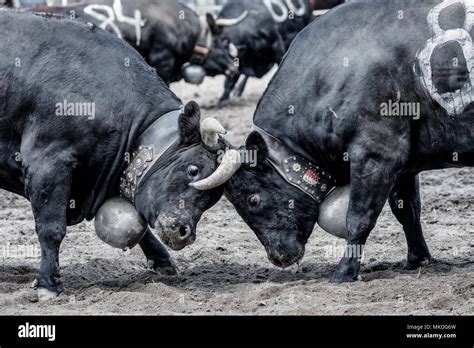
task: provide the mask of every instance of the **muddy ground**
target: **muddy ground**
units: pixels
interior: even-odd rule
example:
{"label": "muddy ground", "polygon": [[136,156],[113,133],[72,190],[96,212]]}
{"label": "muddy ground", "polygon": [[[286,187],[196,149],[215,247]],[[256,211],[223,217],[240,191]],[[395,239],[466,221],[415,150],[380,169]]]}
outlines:
{"label": "muddy ground", "polygon": [[[302,315],[449,314],[474,314],[473,290],[474,286],[474,169],[460,169],[426,173],[422,175],[423,225],[431,252],[439,262],[416,271],[402,271],[402,262],[406,256],[406,244],[401,227],[386,208],[369,238],[362,270],[362,281],[350,284],[337,285],[329,284],[328,279],[335,269],[343,242],[316,228],[308,243],[306,254],[300,266],[282,270],[271,265],[257,239],[225,199],[205,215],[198,227],[198,237],[196,243],[182,251],[171,253],[181,270],[180,276],[170,277],[155,275],[145,270],[145,258],[138,247],[128,252],[119,251],[104,244],[95,235],[92,223],[83,223],[69,229],[61,248],[62,279],[66,287],[66,293],[48,303],[38,303],[35,290],[29,289],[39,266],[39,259],[30,249],[36,250],[37,244],[32,215],[27,200],[0,190],[0,258],[0,309],[0,314],[148,314],[157,315],[180,314],[279,314]],[[256,104],[269,80],[268,76],[261,80],[251,79],[243,98],[232,101],[222,109],[213,107],[222,89],[223,78],[207,79],[200,88],[180,83],[173,86],[173,90],[185,101],[196,100],[203,106],[203,115],[217,117],[230,131],[229,139],[235,143],[240,143],[249,129]],[[24,247],[19,250],[11,249],[19,245]]]}

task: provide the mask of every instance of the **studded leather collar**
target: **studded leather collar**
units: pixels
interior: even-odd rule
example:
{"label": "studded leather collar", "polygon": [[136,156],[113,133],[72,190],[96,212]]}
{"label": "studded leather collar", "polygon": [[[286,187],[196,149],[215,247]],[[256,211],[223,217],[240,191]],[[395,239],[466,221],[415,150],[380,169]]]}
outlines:
{"label": "studded leather collar", "polygon": [[330,173],[329,173],[316,164],[311,162],[302,156],[296,154],[278,139],[255,125],[253,125],[253,130],[259,133],[264,139],[267,145],[269,152],[269,162],[286,182],[302,191],[321,204],[336,186],[336,182]]}
{"label": "studded leather collar", "polygon": [[144,131],[137,140],[135,150],[132,154],[130,163],[120,179],[120,188],[121,196],[127,199],[133,203],[135,196],[135,192],[143,178],[145,178],[146,174],[167,150],[176,142],[179,137],[178,120],[181,110],[174,110],[162,116]]}

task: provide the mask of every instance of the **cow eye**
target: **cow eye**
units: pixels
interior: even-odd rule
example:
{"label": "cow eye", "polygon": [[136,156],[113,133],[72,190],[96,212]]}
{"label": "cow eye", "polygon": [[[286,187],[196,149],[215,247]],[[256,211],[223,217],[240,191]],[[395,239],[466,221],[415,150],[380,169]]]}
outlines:
{"label": "cow eye", "polygon": [[261,200],[260,196],[257,194],[252,194],[254,195],[250,195],[247,199],[249,205],[253,207],[257,207],[260,204]]}
{"label": "cow eye", "polygon": [[190,165],[187,169],[187,172],[189,176],[193,178],[197,176],[198,175],[200,171],[198,167],[194,165]]}

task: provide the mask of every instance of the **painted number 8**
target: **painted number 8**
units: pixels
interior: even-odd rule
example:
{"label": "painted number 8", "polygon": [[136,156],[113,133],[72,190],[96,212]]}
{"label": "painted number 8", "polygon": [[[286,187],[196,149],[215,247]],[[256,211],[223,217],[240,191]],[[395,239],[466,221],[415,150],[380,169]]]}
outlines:
{"label": "painted number 8", "polygon": [[[435,100],[452,116],[461,114],[468,105],[474,101],[473,89],[474,81],[474,73],[473,69],[474,61],[473,40],[469,32],[474,24],[474,3],[470,0],[446,0],[432,9],[428,16],[428,22],[430,25],[434,36],[428,40],[424,49],[417,54],[417,56],[422,74],[422,82],[434,100]],[[466,62],[470,78],[462,88],[453,92],[441,93],[439,92],[433,82],[431,62],[431,58],[435,49],[439,46],[449,42],[456,42],[461,46]],[[465,20],[463,28],[444,30],[440,26],[439,21],[440,13],[446,8],[456,3],[460,3],[464,6],[466,14]]]}
{"label": "painted number 8", "polygon": [[[299,6],[297,7],[294,5],[292,0],[263,0],[265,5],[271,14],[275,21],[280,23],[286,21],[288,18],[288,10],[297,16],[303,16],[306,12],[306,6],[304,0],[298,0]],[[277,14],[275,11],[274,6],[280,9],[281,14]]]}

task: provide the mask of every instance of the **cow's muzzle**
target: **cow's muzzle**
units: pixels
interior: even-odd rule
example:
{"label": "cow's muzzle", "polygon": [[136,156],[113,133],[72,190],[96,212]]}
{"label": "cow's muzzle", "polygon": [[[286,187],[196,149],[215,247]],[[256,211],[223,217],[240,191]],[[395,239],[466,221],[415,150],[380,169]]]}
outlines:
{"label": "cow's muzzle", "polygon": [[282,251],[271,249],[270,251],[267,247],[267,253],[268,257],[272,264],[276,266],[281,268],[285,268],[299,262],[303,258],[305,251],[304,245],[303,247],[294,248],[294,251],[290,252],[284,251],[286,252],[280,252]]}
{"label": "cow's muzzle", "polygon": [[154,225],[157,233],[160,238],[167,246],[176,251],[183,249],[185,247],[194,243],[196,238],[195,231],[191,222],[186,219],[179,218],[168,214],[160,214]]}

